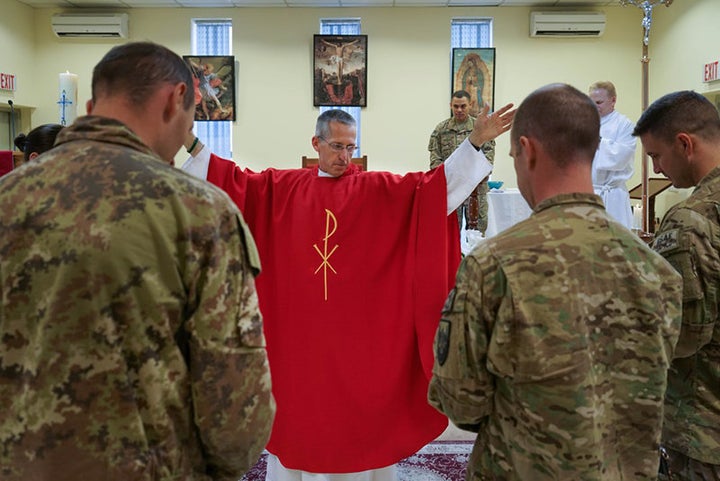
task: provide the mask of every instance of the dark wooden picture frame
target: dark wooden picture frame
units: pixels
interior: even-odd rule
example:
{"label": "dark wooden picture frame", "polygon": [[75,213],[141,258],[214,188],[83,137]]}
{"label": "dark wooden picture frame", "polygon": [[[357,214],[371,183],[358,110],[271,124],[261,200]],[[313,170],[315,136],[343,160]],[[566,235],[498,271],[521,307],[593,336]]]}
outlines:
{"label": "dark wooden picture frame", "polygon": [[490,110],[494,111],[495,48],[452,48],[451,93],[458,90],[467,90],[471,97],[470,115],[476,117],[485,102],[490,106]]}
{"label": "dark wooden picture frame", "polygon": [[367,35],[313,35],[313,58],[314,82],[313,100],[314,106],[356,106],[365,107],[367,103]]}
{"label": "dark wooden picture frame", "polygon": [[236,119],[235,90],[235,65],[234,56],[199,56],[183,56],[184,60],[189,64],[193,73],[193,78],[195,94],[195,121],[227,121]]}

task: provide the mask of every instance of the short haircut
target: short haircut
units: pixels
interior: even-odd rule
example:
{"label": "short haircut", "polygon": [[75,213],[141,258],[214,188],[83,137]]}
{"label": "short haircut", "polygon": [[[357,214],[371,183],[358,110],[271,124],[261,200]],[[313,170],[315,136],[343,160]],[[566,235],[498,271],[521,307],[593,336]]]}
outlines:
{"label": "short haircut", "polygon": [[653,102],[643,113],[637,123],[633,132],[634,137],[648,133],[659,139],[669,142],[680,132],[684,132],[696,135],[706,140],[715,140],[720,139],[720,116],[717,109],[707,98],[693,91],[686,90],[667,94]]}
{"label": "short haircut", "polygon": [[33,153],[41,154],[51,149],[54,145],[58,133],[62,130],[63,126],[59,124],[50,123],[52,124],[44,124],[37,127],[32,130],[26,135],[22,133],[17,136],[14,140],[14,144],[19,150],[23,152],[25,161],[29,160],[29,156]]}
{"label": "short haircut", "polygon": [[557,165],[564,166],[571,159],[579,157],[591,163],[599,144],[600,117],[597,108],[589,97],[574,87],[566,84],[550,84],[534,91],[520,104],[514,119],[511,134],[511,140],[517,147],[520,136],[532,137],[538,140]]}
{"label": "short haircut", "polygon": [[335,109],[324,111],[320,116],[319,116],[316,123],[315,136],[327,138],[330,134],[330,122],[337,122],[352,127],[356,127],[356,120],[349,114],[343,110]]}
{"label": "short haircut", "polygon": [[470,93],[465,90],[458,90],[454,92],[453,93],[451,98],[466,98],[471,101],[471,97]]}
{"label": "short haircut", "polygon": [[93,101],[100,97],[119,94],[125,96],[134,106],[143,107],[155,91],[164,84],[170,84],[185,83],[188,87],[183,102],[186,109],[190,108],[194,103],[194,92],[192,78],[192,74],[188,65],[181,57],[165,47],[151,42],[131,42],[113,47],[100,61],[93,70],[92,85],[92,97]]}
{"label": "short haircut", "polygon": [[590,85],[588,90],[590,94],[595,90],[601,89],[606,91],[609,97],[613,98],[617,97],[616,89],[613,83],[609,81],[597,81]]}

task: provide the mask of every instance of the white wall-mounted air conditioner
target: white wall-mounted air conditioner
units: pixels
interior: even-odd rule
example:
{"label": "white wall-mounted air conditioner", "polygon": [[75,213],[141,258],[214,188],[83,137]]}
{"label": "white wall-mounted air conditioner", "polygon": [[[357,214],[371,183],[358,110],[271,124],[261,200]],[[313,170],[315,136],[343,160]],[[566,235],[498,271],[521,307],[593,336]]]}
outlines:
{"label": "white wall-mounted air conditioner", "polygon": [[74,14],[53,14],[51,23],[53,32],[59,37],[103,37],[126,38],[128,35],[128,14],[124,13],[114,13]]}
{"label": "white wall-mounted air conditioner", "polygon": [[606,17],[604,13],[600,12],[531,12],[530,25],[530,35],[533,37],[562,36],[567,37],[586,36],[595,37],[600,36],[604,33],[606,22]]}

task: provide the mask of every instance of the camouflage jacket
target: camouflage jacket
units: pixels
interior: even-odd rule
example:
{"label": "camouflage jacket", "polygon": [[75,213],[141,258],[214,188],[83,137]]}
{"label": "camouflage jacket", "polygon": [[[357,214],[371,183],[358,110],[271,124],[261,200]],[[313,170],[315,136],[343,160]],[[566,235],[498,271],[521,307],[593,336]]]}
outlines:
{"label": "camouflage jacket", "polygon": [[[461,124],[458,124],[453,117],[445,120],[437,125],[430,137],[428,148],[430,155],[430,168],[435,168],[447,159],[468,136],[472,132],[475,118],[468,116],[467,120]],[[495,141],[491,140],[483,144],[481,148],[486,157],[490,163],[494,163],[495,145]]]}
{"label": "camouflage jacket", "polygon": [[0,410],[0,480],[173,480],[238,479],[257,460],[268,438],[274,414],[274,403],[254,281],[258,265],[255,247],[238,210],[222,191],[166,164],[123,124],[98,117],[82,117],[60,134],[54,149],[0,179]]}
{"label": "camouflage jacket", "polygon": [[683,320],[675,357],[671,366],[665,409],[665,423],[663,431],[663,443],[669,447],[699,461],[712,464],[720,464],[720,329],[718,321],[720,297],[720,168],[716,168],[703,178],[689,198],[673,207],[666,213],[652,247],[667,259],[683,276]]}
{"label": "camouflage jacket", "polygon": [[435,341],[436,358],[428,400],[462,428],[479,432],[468,467],[468,480],[576,480],[589,481],[654,480],[657,476],[660,433],[667,372],[680,325],[681,279],[671,266],[629,231],[610,219],[597,195],[566,193],[538,203],[531,217],[483,243],[465,257],[458,272],[456,285],[445,305]]}

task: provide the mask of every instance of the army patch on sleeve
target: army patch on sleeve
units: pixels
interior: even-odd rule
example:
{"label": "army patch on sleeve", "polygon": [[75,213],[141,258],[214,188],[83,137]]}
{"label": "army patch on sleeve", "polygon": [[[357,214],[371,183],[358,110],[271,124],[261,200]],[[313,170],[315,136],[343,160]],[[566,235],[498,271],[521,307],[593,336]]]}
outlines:
{"label": "army patch on sleeve", "polygon": [[449,321],[441,320],[438,327],[436,349],[436,357],[440,366],[444,365],[447,359],[449,351],[451,324]]}
{"label": "army patch on sleeve", "polygon": [[661,253],[673,250],[679,248],[679,229],[672,229],[662,233],[656,237],[653,243],[653,248],[656,252]]}
{"label": "army patch on sleeve", "polygon": [[443,308],[443,312],[451,312],[452,309],[454,304],[454,301],[456,293],[456,288],[453,288],[448,295],[444,304]]}

